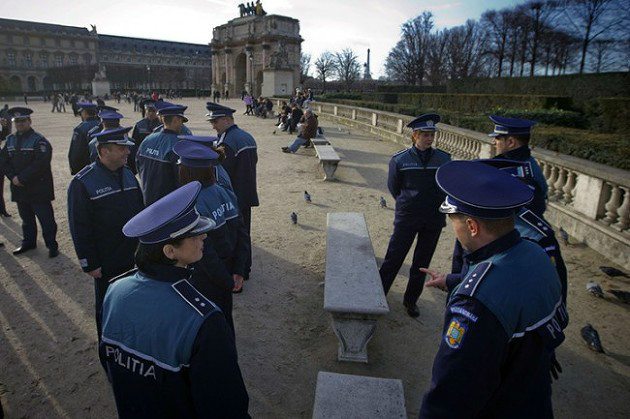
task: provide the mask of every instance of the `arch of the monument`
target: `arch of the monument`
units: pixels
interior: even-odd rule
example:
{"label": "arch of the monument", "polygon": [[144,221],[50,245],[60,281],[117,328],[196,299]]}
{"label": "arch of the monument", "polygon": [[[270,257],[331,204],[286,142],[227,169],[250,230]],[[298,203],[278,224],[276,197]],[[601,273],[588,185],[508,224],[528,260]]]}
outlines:
{"label": "arch of the monument", "polygon": [[14,75],[10,77],[9,81],[11,90],[17,92],[21,92],[22,90],[22,82],[20,77],[16,75]]}
{"label": "arch of the monument", "polygon": [[234,86],[235,94],[239,93],[243,90],[250,90],[247,84],[247,69],[248,61],[245,52],[241,52],[241,53],[237,55],[234,61]]}
{"label": "arch of the monument", "polygon": [[30,92],[34,92],[37,91],[37,81],[35,77],[33,76],[29,76],[27,80],[28,87],[28,91]]}

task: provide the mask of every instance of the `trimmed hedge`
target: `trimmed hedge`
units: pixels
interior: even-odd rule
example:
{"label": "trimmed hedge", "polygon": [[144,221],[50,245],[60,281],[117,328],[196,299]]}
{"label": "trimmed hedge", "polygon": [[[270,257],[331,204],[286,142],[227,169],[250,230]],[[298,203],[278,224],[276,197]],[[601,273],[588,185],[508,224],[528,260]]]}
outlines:
{"label": "trimmed hedge", "polygon": [[584,109],[585,116],[590,122],[591,128],[605,132],[626,132],[630,131],[630,97],[608,97],[606,98],[595,98],[585,102]]}
{"label": "trimmed hedge", "polygon": [[487,112],[495,108],[528,109],[549,109],[553,108],[564,109],[570,109],[572,104],[571,98],[566,97],[546,96],[538,95],[501,95],[479,94],[418,94],[410,93],[408,94],[399,94],[397,103],[404,105],[414,105],[420,108],[444,109],[461,112]]}

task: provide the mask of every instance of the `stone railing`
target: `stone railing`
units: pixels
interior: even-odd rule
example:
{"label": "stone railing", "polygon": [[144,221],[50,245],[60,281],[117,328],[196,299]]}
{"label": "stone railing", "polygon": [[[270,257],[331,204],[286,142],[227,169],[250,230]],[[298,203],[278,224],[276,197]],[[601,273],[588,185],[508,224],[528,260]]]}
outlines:
{"label": "stone railing", "polygon": [[[541,166],[549,188],[548,211],[544,214],[550,222],[568,232],[572,242],[582,242],[626,269],[630,269],[630,172],[538,148],[531,153]],[[363,108],[331,103],[314,102],[310,105],[320,117],[363,130],[404,145],[409,145],[411,130],[405,125],[414,118],[408,116]],[[456,159],[490,158],[495,154],[491,139],[485,134],[445,124],[438,124],[439,131],[436,140],[436,146],[448,152]]]}

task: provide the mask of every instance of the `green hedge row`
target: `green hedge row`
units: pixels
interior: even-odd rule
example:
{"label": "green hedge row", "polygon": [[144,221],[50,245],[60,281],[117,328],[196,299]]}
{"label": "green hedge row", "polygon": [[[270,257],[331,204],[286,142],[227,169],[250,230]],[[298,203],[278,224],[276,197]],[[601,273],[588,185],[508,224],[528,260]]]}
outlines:
{"label": "green hedge row", "polygon": [[[626,170],[630,170],[630,131],[615,133],[606,133],[581,129],[576,129],[584,126],[586,119],[578,112],[553,109],[542,109],[527,111],[497,108],[489,112],[467,113],[431,108],[420,108],[415,106],[343,99],[333,100],[338,103],[412,116],[416,116],[428,112],[438,112],[441,116],[444,123],[479,132],[493,132],[493,123],[489,120],[488,115],[494,113],[512,117],[519,117],[536,120],[541,123],[534,128],[532,139],[532,145],[615,167]],[[612,106],[617,102],[611,101],[603,101],[601,106]]]}

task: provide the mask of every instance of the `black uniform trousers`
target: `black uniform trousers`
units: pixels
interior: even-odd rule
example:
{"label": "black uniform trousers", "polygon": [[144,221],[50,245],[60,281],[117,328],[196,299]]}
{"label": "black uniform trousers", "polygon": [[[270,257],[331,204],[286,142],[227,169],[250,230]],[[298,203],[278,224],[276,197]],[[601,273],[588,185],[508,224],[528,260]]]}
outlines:
{"label": "black uniform trousers", "polygon": [[249,252],[245,266],[244,279],[249,279],[250,271],[251,271],[252,259],[251,233],[251,207],[242,207],[244,208],[239,208],[247,231],[247,239],[249,248]]}
{"label": "black uniform trousers", "polygon": [[17,206],[19,214],[22,220],[22,225],[23,235],[22,246],[32,247],[36,246],[37,234],[37,229],[36,218],[38,219],[42,228],[42,234],[47,248],[51,250],[55,250],[59,247],[56,240],[57,226],[55,219],[51,201],[45,201],[47,202],[35,203],[17,202]]}
{"label": "black uniform trousers", "polygon": [[429,266],[443,227],[428,226],[425,222],[418,222],[414,220],[406,221],[397,220],[394,224],[394,231],[391,237],[383,264],[379,270],[385,294],[387,294],[411,247],[417,235],[417,241],[409,274],[409,279],[404,296],[404,303],[415,304],[422,293],[426,274],[419,271],[421,267],[425,268]]}
{"label": "black uniform trousers", "polygon": [[0,173],[0,212],[6,212],[6,206],[4,198],[4,182],[5,176]]}

